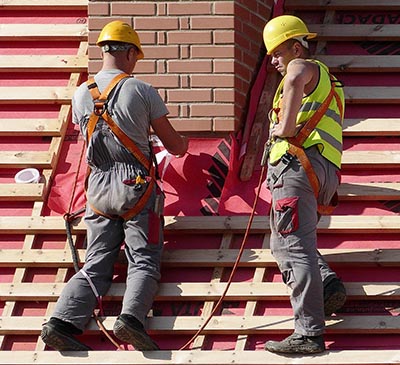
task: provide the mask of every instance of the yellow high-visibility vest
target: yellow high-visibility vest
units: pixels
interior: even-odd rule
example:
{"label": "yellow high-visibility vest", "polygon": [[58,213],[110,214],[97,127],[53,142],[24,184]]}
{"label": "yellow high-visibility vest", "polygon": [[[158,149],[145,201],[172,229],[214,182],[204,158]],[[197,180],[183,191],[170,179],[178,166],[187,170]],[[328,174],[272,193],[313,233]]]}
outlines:
{"label": "yellow high-visibility vest", "polygon": [[[303,144],[303,148],[308,148],[312,146],[317,145],[321,154],[339,168],[341,167],[342,145],[342,133],[343,115],[341,115],[339,107],[335,98],[333,98],[326,113],[322,117],[315,128],[308,137]],[[303,97],[301,106],[297,115],[296,124],[299,125],[309,120],[323,102],[331,90],[331,81],[328,67],[321,62],[316,60],[308,60],[319,64],[320,74],[319,81],[316,87],[311,94]],[[277,163],[282,156],[287,152],[289,145],[286,139],[279,139],[273,143],[270,151],[269,162],[273,164]],[[285,78],[283,78],[276,91],[273,103],[273,110],[278,110],[282,95],[284,82]],[[344,93],[342,87],[334,87],[341,100],[344,114]],[[271,122],[279,122],[277,112],[273,112],[271,116]]]}

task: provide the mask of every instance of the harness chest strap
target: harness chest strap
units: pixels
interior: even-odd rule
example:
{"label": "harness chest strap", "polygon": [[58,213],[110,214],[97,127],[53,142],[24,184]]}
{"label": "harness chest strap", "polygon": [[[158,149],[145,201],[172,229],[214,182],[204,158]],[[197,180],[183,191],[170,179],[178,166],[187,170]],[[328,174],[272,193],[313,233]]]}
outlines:
{"label": "harness chest strap", "polygon": [[[86,139],[88,145],[100,116],[107,124],[118,139],[146,169],[149,173],[150,178],[145,191],[134,206],[120,217],[126,220],[128,220],[139,213],[144,208],[152,194],[156,179],[155,168],[153,164],[142,152],[136,145],[121,129],[114,121],[108,112],[106,103],[107,103],[109,94],[118,84],[121,80],[131,76],[123,73],[116,76],[105,89],[101,94],[93,78],[91,78],[86,82],[94,102],[94,110],[91,115],[88,122]],[[91,206],[91,207],[97,214],[112,218],[104,213]],[[91,171],[90,167],[88,167],[85,186]]]}

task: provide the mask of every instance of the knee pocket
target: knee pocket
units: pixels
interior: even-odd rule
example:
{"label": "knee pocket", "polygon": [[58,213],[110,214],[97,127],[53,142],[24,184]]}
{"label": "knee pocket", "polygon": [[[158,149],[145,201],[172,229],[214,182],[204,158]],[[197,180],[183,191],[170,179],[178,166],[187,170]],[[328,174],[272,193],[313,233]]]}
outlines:
{"label": "knee pocket", "polygon": [[298,208],[298,203],[299,197],[286,197],[288,198],[283,198],[276,201],[274,207],[276,227],[278,232],[282,234],[288,234],[293,232],[297,230],[299,225]]}

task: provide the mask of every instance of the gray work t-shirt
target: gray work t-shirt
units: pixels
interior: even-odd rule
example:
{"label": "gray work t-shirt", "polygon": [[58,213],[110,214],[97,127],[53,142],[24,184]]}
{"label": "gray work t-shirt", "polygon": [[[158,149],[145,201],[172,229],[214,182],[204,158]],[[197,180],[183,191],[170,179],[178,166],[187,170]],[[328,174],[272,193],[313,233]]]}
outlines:
{"label": "gray work t-shirt", "polygon": [[[145,155],[149,157],[150,152],[148,139],[149,135],[151,121],[168,114],[168,110],[164,102],[156,90],[151,85],[133,77],[121,81],[111,94],[109,99],[108,110],[112,118],[116,123],[134,142]],[[86,129],[89,118],[93,110],[93,100],[85,82],[77,90],[74,95],[72,100],[73,112],[73,123],[78,124],[83,135],[86,139]],[[106,88],[113,78],[123,71],[114,68],[113,70],[100,71],[94,78],[100,92]],[[92,148],[89,143],[88,152]]]}

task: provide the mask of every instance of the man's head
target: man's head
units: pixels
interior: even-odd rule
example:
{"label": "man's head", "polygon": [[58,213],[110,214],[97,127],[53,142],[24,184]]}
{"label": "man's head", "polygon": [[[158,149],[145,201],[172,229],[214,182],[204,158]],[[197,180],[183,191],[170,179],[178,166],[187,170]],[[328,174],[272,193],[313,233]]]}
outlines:
{"label": "man's head", "polygon": [[120,21],[112,21],[104,26],[97,40],[96,44],[102,48],[103,52],[113,52],[128,51],[133,47],[137,53],[137,59],[144,59],[144,54],[141,45],[139,37],[135,30],[128,24],[124,22]]}
{"label": "man's head", "polygon": [[264,41],[267,49],[267,53],[272,56],[271,62],[278,72],[284,75],[286,74],[287,66],[292,59],[309,57],[308,43],[306,39],[314,38],[317,33],[310,33],[307,27],[302,20],[294,16],[289,15],[285,15],[274,18],[265,25],[263,35]]}
{"label": "man's head", "polygon": [[269,55],[279,46],[290,39],[295,39],[302,44],[303,47],[308,48],[307,40],[316,37],[317,33],[310,33],[304,22],[298,17],[290,15],[283,15],[271,19],[265,26],[263,32],[263,37],[266,48]]}

